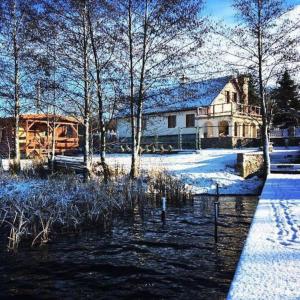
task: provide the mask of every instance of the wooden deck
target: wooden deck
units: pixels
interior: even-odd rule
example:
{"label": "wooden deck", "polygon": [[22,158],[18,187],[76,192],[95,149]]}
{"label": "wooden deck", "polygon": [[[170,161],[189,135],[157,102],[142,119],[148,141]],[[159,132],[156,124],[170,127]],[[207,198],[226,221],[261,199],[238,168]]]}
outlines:
{"label": "wooden deck", "polygon": [[255,213],[249,233],[229,292],[228,299],[300,299],[300,226],[300,174],[270,174],[267,179]]}

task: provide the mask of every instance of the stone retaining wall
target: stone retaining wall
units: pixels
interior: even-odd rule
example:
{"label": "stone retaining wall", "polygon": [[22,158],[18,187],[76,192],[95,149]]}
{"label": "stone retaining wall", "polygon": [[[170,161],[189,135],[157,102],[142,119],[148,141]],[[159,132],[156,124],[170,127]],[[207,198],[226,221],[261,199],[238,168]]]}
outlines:
{"label": "stone retaining wall", "polygon": [[240,175],[244,178],[246,178],[257,173],[261,173],[263,169],[263,162],[264,162],[262,153],[238,153],[237,156],[237,169]]}

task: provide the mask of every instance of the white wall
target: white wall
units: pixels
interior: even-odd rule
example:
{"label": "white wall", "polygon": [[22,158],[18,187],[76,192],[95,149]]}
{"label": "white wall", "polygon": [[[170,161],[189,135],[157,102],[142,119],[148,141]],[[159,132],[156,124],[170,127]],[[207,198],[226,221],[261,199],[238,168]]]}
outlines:
{"label": "white wall", "polygon": [[[212,104],[212,105],[216,105],[226,103],[226,91],[229,91],[230,93],[231,101],[233,100],[232,96],[232,92],[238,93],[237,94],[237,101],[240,102],[240,96],[235,86],[230,82],[228,82],[217,97],[215,99]],[[248,88],[247,84],[246,83],[244,87],[244,92],[246,95],[247,98],[248,96],[247,88]],[[246,102],[248,102],[248,99],[246,99]],[[230,106],[230,104],[228,104],[226,105]]]}
{"label": "white wall", "polygon": [[[186,114],[196,114],[195,110],[191,111],[181,112],[168,113],[162,114],[158,116],[152,115],[145,116],[146,120],[146,129],[142,131],[144,136],[151,136],[160,135],[158,136],[167,135],[178,135],[180,128],[183,134],[191,134],[196,133],[196,128],[186,128]],[[117,133],[120,138],[125,137],[131,137],[131,128],[130,119],[118,119],[117,124]],[[176,115],[176,128],[168,128],[168,115]],[[197,119],[195,126],[197,123]]]}
{"label": "white wall", "polygon": [[[242,125],[245,124],[247,125],[246,132],[247,132],[246,137],[257,137],[251,131],[251,125],[255,123],[257,130],[261,121],[257,119],[244,117],[220,116],[212,118],[196,118],[194,128],[186,128],[186,115],[189,114],[196,113],[192,111],[183,112],[169,113],[163,115],[157,116],[147,116],[147,122],[146,130],[142,131],[144,136],[157,136],[172,135],[178,135],[180,129],[182,134],[195,134],[197,131],[197,127],[201,128],[202,132],[202,136],[204,133],[204,129],[209,121],[209,126],[212,126],[210,130],[211,136],[209,137],[219,137],[219,122],[223,121],[227,121],[229,126],[229,136],[234,136],[234,122],[238,123],[238,136],[243,136],[242,131]],[[131,137],[131,128],[130,119],[119,119],[117,122],[117,130],[119,138]],[[168,128],[168,116],[176,114],[176,128]]]}
{"label": "white wall", "polygon": [[128,119],[123,118],[125,119],[118,119],[117,122],[117,134],[120,138],[125,137],[130,137],[131,135],[131,126],[129,117]]}

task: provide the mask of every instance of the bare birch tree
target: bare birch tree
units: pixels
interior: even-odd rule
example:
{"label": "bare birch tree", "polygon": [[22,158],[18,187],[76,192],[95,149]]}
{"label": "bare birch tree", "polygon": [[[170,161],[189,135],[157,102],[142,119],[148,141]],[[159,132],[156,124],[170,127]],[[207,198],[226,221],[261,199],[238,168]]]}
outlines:
{"label": "bare birch tree", "polygon": [[22,1],[18,0],[3,0],[0,4],[0,31],[1,53],[0,57],[3,74],[0,84],[1,95],[7,102],[6,106],[7,112],[12,112],[14,119],[14,141],[13,145],[14,149],[14,159],[17,166],[20,166],[20,150],[19,127],[19,123],[21,108],[22,100],[28,100],[29,90],[32,88],[26,83],[28,72],[28,59],[30,51],[31,36],[30,32],[36,12],[37,12],[34,7],[34,1],[26,0]]}
{"label": "bare birch tree", "polygon": [[[48,100],[47,106],[52,105],[56,112],[72,115],[75,117],[79,116],[79,121],[83,123],[84,130],[83,153],[83,157],[85,169],[85,176],[89,178],[90,168],[90,143],[91,137],[90,133],[91,113],[91,95],[92,91],[91,80],[91,46],[89,38],[88,9],[88,1],[68,0],[70,1],[54,1],[46,0],[42,1],[45,18],[45,28],[49,28],[49,32],[52,34],[52,39],[41,41],[52,48],[55,41],[55,58],[56,64],[55,71],[55,75],[61,83],[57,86],[60,94],[55,103]],[[53,58],[53,52],[50,56]]]}
{"label": "bare birch tree", "polygon": [[155,87],[170,83],[171,79],[175,77],[179,78],[183,72],[194,66],[197,55],[203,43],[203,34],[207,29],[204,25],[203,21],[200,17],[200,12],[202,8],[202,1],[187,0],[185,1],[174,0],[170,1],[164,0],[125,0],[119,2],[120,20],[121,26],[120,33],[123,33],[123,44],[120,58],[123,68],[126,72],[123,76],[127,81],[129,102],[127,106],[130,110],[131,120],[132,157],[131,170],[131,177],[134,178],[138,175],[139,155],[141,145],[143,112],[145,103],[149,100],[149,96]]}
{"label": "bare birch tree", "polygon": [[299,40],[299,28],[300,20],[299,16],[292,18],[289,17],[290,9],[284,0],[238,0],[234,2],[233,7],[236,10],[238,23],[234,28],[228,27],[216,30],[220,38],[225,38],[225,44],[221,47],[223,59],[230,68],[242,73],[250,73],[253,77],[253,79],[258,88],[258,93],[262,115],[262,138],[264,158],[264,170],[266,177],[270,172],[269,139],[268,134],[269,130],[266,95],[269,84],[276,80],[276,78],[285,67],[300,67],[297,64],[299,56],[297,47]]}
{"label": "bare birch tree", "polygon": [[106,132],[107,134],[105,116],[108,112],[106,109],[107,107],[104,95],[103,95],[106,83],[103,78],[108,75],[107,72],[110,68],[112,63],[114,49],[114,45],[117,39],[114,32],[112,31],[111,22],[113,15],[113,9],[111,9],[109,5],[95,1],[89,1],[88,11],[89,37],[91,42],[91,46],[93,54],[93,68],[95,73],[96,96],[98,104],[98,116],[100,140],[100,154],[101,164],[103,169],[104,181],[107,182],[110,176],[110,171],[105,159],[106,147]]}

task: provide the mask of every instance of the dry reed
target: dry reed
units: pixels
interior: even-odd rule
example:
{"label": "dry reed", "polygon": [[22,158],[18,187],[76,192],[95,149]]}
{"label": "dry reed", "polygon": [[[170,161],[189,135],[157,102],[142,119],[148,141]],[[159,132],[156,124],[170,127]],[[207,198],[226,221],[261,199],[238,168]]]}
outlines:
{"label": "dry reed", "polygon": [[[137,180],[131,181],[122,166],[115,166],[112,170],[112,179],[106,184],[97,176],[92,177],[89,181],[85,182],[78,176],[57,175],[46,180],[40,180],[39,185],[23,198],[19,193],[0,196],[0,227],[8,234],[8,250],[16,250],[23,240],[29,240],[32,246],[45,244],[54,238],[55,234],[78,231],[94,227],[106,229],[110,228],[115,213],[122,213],[132,210],[136,202],[140,203],[152,201],[164,195],[171,201],[183,201],[191,198],[191,194],[182,182],[165,172],[159,171],[143,172]],[[22,182],[28,175],[28,171],[23,178],[0,175],[0,185],[11,180]]]}

